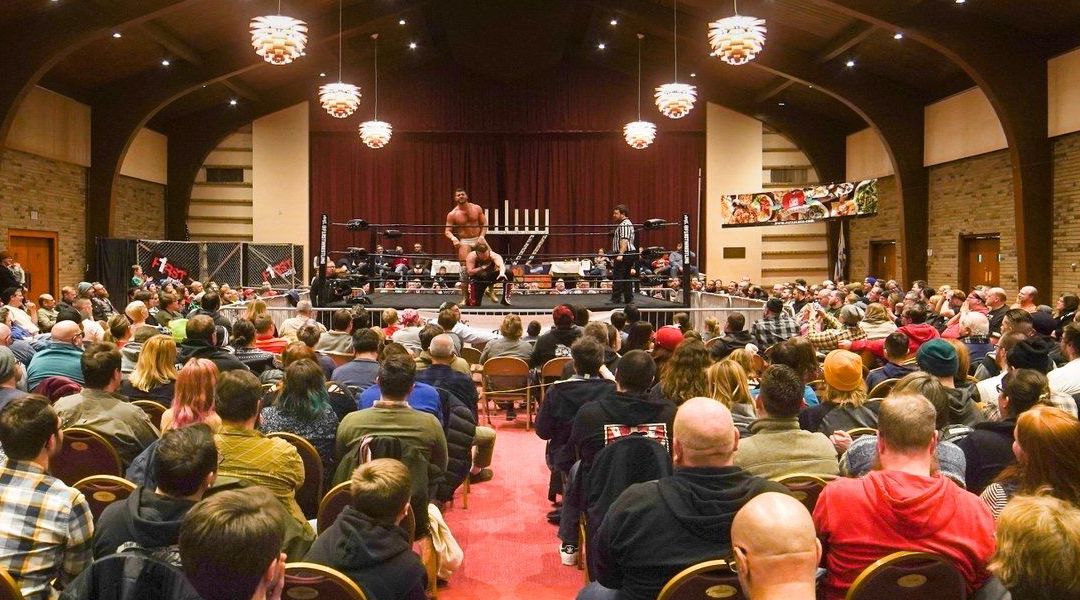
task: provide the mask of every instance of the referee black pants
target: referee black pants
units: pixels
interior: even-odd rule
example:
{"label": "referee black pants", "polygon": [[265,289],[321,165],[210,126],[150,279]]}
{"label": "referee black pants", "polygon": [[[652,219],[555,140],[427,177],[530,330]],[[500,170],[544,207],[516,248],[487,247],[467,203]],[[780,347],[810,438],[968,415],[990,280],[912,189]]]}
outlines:
{"label": "referee black pants", "polygon": [[635,263],[632,256],[628,255],[623,256],[622,260],[614,260],[612,264],[613,292],[611,299],[612,303],[630,304],[633,300],[633,284],[630,273]]}

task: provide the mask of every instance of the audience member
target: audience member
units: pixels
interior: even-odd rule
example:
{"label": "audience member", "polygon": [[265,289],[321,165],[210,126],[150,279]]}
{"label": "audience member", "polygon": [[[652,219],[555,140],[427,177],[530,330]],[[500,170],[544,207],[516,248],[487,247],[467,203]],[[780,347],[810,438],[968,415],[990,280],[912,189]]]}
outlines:
{"label": "audience member", "polygon": [[766,492],[753,497],[736,514],[731,527],[731,544],[742,593],[750,600],[814,600],[816,596],[816,572],[823,551],[820,542],[816,537],[812,517],[802,504],[787,494],[772,492]]}
{"label": "audience member", "polygon": [[33,317],[26,310],[24,293],[22,287],[10,287],[0,292],[0,302],[8,311],[13,322],[24,330],[31,336],[38,334],[40,330]]}
{"label": "audience member", "polygon": [[352,338],[353,327],[352,312],[348,309],[342,308],[333,312],[331,316],[331,329],[321,334],[315,347],[316,351],[328,357],[333,363],[335,368],[344,364],[354,357]]}
{"label": "audience member", "polygon": [[871,391],[880,383],[889,379],[899,379],[918,370],[918,365],[909,359],[908,351],[909,343],[906,335],[898,331],[894,331],[885,338],[883,344],[884,362],[883,366],[874,369],[869,372],[866,378],[867,389]]}
{"label": "audience member", "polygon": [[129,403],[127,398],[115,393],[121,381],[120,362],[120,353],[113,344],[105,343],[91,345],[81,356],[81,366],[85,382],[83,389],[79,393],[58,399],[54,406],[63,427],[80,427],[94,431],[108,440],[118,453],[125,468],[151,443],[159,437],[159,433],[142,409]]}
{"label": "audience member", "polygon": [[28,395],[25,391],[19,389],[18,385],[25,376],[25,371],[9,347],[0,345],[0,410],[10,402]]}
{"label": "audience member", "polygon": [[878,444],[878,457],[881,467],[860,479],[838,479],[826,485],[813,512],[818,536],[826,550],[824,566],[828,570],[821,587],[827,600],[842,599],[860,572],[877,560],[899,549],[932,552],[946,557],[963,576],[970,592],[980,587],[987,577],[985,568],[994,547],[992,517],[974,495],[960,488],[944,477],[932,474],[937,439],[935,409],[927,399],[914,394],[892,395],[881,403]]}
{"label": "audience member", "polygon": [[232,324],[228,318],[220,312],[221,299],[218,293],[213,291],[206,291],[198,301],[198,306],[188,314],[189,321],[199,316],[205,316],[210,318],[215,326],[223,328],[226,332],[230,330]]}
{"label": "audience member", "polygon": [[[926,322],[929,316],[928,306],[922,304],[918,304],[904,309],[902,320],[904,325],[896,330],[908,336],[908,354],[915,354],[923,343],[939,337],[939,332],[934,326]],[[847,349],[857,353],[867,349],[879,358],[885,358],[883,349],[884,343],[882,339],[872,340],[839,341],[838,348]]]}
{"label": "audience member", "polygon": [[92,305],[93,320],[98,321],[106,321],[109,317],[117,312],[110,299],[110,295],[107,289],[99,282],[94,282],[92,286],[90,298]]}
{"label": "audience member", "polygon": [[675,417],[672,450],[675,472],[672,476],[646,483],[634,484],[623,492],[609,510],[600,526],[595,542],[595,582],[586,587],[578,597],[583,600],[608,598],[653,599],[668,580],[684,568],[732,552],[731,528],[737,512],[753,497],[766,492],[787,493],[782,485],[752,475],[732,464],[739,441],[730,413],[722,404],[705,398],[694,398],[683,404]]}
{"label": "audience member", "polygon": [[154,316],[158,324],[163,327],[169,327],[170,322],[176,319],[185,318],[180,306],[180,299],[176,294],[164,292],[160,294],[159,309]]}
{"label": "audience member", "polygon": [[962,370],[959,366],[959,358],[955,347],[946,340],[938,338],[928,341],[920,346],[916,357],[920,370],[937,378],[950,396],[949,411],[949,423],[970,426],[983,420],[983,416],[976,406],[972,396],[975,390],[970,387],[958,388],[956,384],[956,374]]}
{"label": "audience member", "polygon": [[269,314],[261,314],[255,316],[254,320],[252,321],[256,331],[256,336],[254,341],[256,348],[279,356],[288,343],[287,339],[275,336],[275,326],[272,319]]}
{"label": "audience member", "polygon": [[706,370],[711,364],[709,352],[700,338],[692,337],[680,342],[669,359],[660,369],[659,382],[652,388],[651,393],[654,397],[664,398],[678,405],[693,397],[704,396],[707,391]]}
{"label": "audience member", "polygon": [[400,327],[390,338],[393,342],[403,344],[413,355],[418,355],[421,351],[419,334],[421,329],[421,320],[418,310],[409,308],[402,311],[400,318]]}
{"label": "audience member", "polygon": [[466,360],[457,355],[460,353],[460,347],[458,343],[458,339],[441,326],[429,323],[422,328],[419,335],[421,350],[415,359],[417,372],[422,371],[429,367],[432,363],[432,358],[429,351],[430,345],[432,340],[439,335],[445,334],[449,336],[454,343],[455,352],[455,356],[450,363],[451,368],[463,374],[471,376],[471,368]]}
{"label": "audience member", "polygon": [[493,340],[485,345],[480,357],[480,364],[486,363],[487,359],[506,356],[519,358],[527,362],[531,360],[533,349],[533,344],[521,338],[523,334],[521,318],[515,314],[509,314],[504,317],[500,327],[500,337]]}
{"label": "audience member", "polygon": [[[289,518],[283,518],[285,529],[283,551],[293,560],[300,560],[316,536],[295,499],[295,493],[304,481],[304,465],[295,447],[281,439],[267,437],[256,428],[261,406],[261,388],[257,378],[248,371],[235,370],[220,374],[216,387],[216,410],[222,421],[221,430],[215,437],[220,455],[217,475],[239,479],[249,484],[263,487],[273,494],[289,514]],[[183,533],[180,547],[183,554]],[[184,560],[186,570],[188,560],[185,555]]]}
{"label": "audience member", "polygon": [[734,360],[726,359],[709,366],[706,372],[707,396],[724,404],[732,414],[733,421],[742,438],[751,435],[751,425],[757,417],[755,411],[746,369],[738,362]]}
{"label": "audience member", "polygon": [[99,343],[104,341],[105,331],[99,322],[93,318],[93,308],[90,299],[80,297],[75,300],[73,307],[80,314],[82,318],[81,324],[85,343]]}
{"label": "audience member", "polygon": [[283,384],[274,397],[273,405],[262,407],[258,429],[264,433],[283,432],[295,434],[310,442],[318,452],[327,474],[332,473],[335,460],[333,447],[338,425],[338,418],[330,404],[322,369],[313,360],[301,359],[286,366]]}
{"label": "audience member", "polygon": [[93,517],[82,493],[48,474],[51,459],[60,451],[63,437],[59,419],[46,398],[37,394],[9,402],[0,413],[0,441],[7,459],[0,464],[0,541],[0,567],[10,574],[26,600],[45,600],[58,596],[50,583],[55,578],[61,586],[75,578],[92,560]]}
{"label": "audience member", "polygon": [[122,381],[117,393],[131,400],[149,399],[168,407],[172,404],[175,391],[175,385],[178,372],[176,368],[177,356],[177,345],[170,335],[156,334],[143,343],[135,368],[127,378]]}
{"label": "audience member", "polygon": [[314,311],[310,300],[299,300],[295,306],[296,316],[284,320],[278,327],[278,331],[281,337],[291,341],[295,341],[297,331],[302,327],[306,325],[312,325],[324,332],[326,328],[316,320]]}
{"label": "audience member", "polygon": [[863,379],[863,366],[861,358],[857,354],[844,350],[834,350],[827,355],[823,363],[825,390],[820,404],[803,409],[799,415],[800,426],[806,430],[820,432],[829,435],[839,430],[848,430],[861,427],[876,427],[878,418],[875,403],[868,403],[866,385]]}
{"label": "audience member", "polygon": [[81,365],[81,360],[83,353],[83,335],[79,323],[70,321],[61,321],[54,326],[49,345],[35,353],[27,369],[27,390],[34,390],[45,378],[57,376],[68,378],[80,384],[84,383]]}
{"label": "audience member", "polygon": [[210,316],[201,314],[189,318],[185,326],[186,338],[181,344],[178,353],[179,363],[184,364],[193,358],[204,358],[212,361],[217,367],[219,372],[223,373],[232,370],[249,370],[246,365],[233,354],[219,345],[219,335],[221,331]]}
{"label": "audience member", "polygon": [[998,520],[996,533],[997,549],[987,569],[994,575],[977,597],[984,600],[1005,600],[1012,599],[1051,600],[1080,597],[1080,579],[1074,566],[1080,559],[1080,510],[1075,504],[1047,495],[1018,496],[1005,508]]}
{"label": "audience member", "polygon": [[575,327],[573,310],[567,305],[562,304],[555,307],[552,313],[554,326],[539,336],[530,357],[530,366],[540,368],[548,361],[557,357],[570,357],[570,348],[582,333],[582,329]]}
{"label": "audience member", "polygon": [[834,446],[824,434],[802,430],[799,426],[798,415],[803,404],[802,399],[803,385],[800,377],[790,368],[779,364],[767,368],[760,382],[760,391],[754,401],[757,418],[749,427],[753,436],[742,441],[735,456],[735,464],[751,474],[772,479],[798,473],[833,475],[839,474]]}
{"label": "audience member", "polygon": [[845,340],[849,341],[866,339],[866,334],[860,325],[864,312],[855,305],[845,305],[840,309],[838,318],[834,318],[824,309],[819,309],[818,319],[825,324],[828,328],[821,331],[810,332],[806,337],[818,352],[826,352],[836,349],[840,341]]}
{"label": "audience member", "polygon": [[[821,368],[815,352],[811,344],[803,338],[792,338],[782,343],[774,345],[766,354],[773,365],[784,365],[793,369],[800,377],[804,384],[803,393],[803,401],[808,406],[814,406],[820,403],[815,389],[810,383],[820,379]],[[751,389],[752,394],[756,393],[756,389]]]}
{"label": "audience member", "polygon": [[190,510],[181,527],[179,541],[179,549],[185,575],[203,600],[280,600],[284,584],[284,573],[287,554],[282,550],[287,538],[289,519],[270,491],[258,487],[243,490],[231,490],[218,493],[197,504]]}
{"label": "audience member", "polygon": [[427,574],[417,555],[412,551],[410,534],[400,526],[408,513],[411,490],[411,480],[408,467],[395,459],[375,459],[353,470],[350,480],[350,502],[331,526],[320,534],[305,557],[306,561],[328,566],[342,572],[359,585],[367,597],[389,600],[426,600]]}
{"label": "audience member", "polygon": [[1080,394],[1080,323],[1068,323],[1063,328],[1060,335],[1060,348],[1062,353],[1068,361],[1065,365],[1050,371],[1047,375],[1050,387],[1054,391],[1072,396]]}
{"label": "audience member", "polygon": [[210,428],[203,423],[166,432],[156,444],[153,457],[155,488],[139,487],[127,499],[114,502],[106,507],[96,522],[93,545],[95,559],[116,553],[138,551],[180,567],[178,546],[181,526],[186,515],[214,483],[218,462],[218,453]]}
{"label": "audience member", "polygon": [[751,328],[752,335],[758,348],[764,350],[777,343],[782,342],[799,334],[798,324],[784,310],[784,305],[782,300],[778,298],[771,298],[767,301],[763,317],[754,323]]}
{"label": "audience member", "polygon": [[330,379],[342,385],[348,386],[354,393],[363,391],[375,384],[378,372],[378,356],[381,345],[381,341],[377,333],[371,329],[360,329],[353,332],[352,337],[353,360],[335,368]]}
{"label": "audience member", "polygon": [[865,339],[872,340],[883,339],[897,330],[896,324],[890,317],[885,307],[881,304],[877,302],[871,302],[866,308],[865,314],[862,319],[859,326],[865,334]]}
{"label": "audience member", "polygon": [[41,333],[48,333],[56,322],[59,313],[56,307],[56,302],[51,294],[45,293],[38,296],[38,307],[35,321]]}
{"label": "audience member", "polygon": [[235,356],[256,375],[260,375],[268,370],[274,368],[275,355],[257,347],[256,342],[257,335],[255,325],[249,320],[245,318],[239,318],[233,323],[230,341]]}

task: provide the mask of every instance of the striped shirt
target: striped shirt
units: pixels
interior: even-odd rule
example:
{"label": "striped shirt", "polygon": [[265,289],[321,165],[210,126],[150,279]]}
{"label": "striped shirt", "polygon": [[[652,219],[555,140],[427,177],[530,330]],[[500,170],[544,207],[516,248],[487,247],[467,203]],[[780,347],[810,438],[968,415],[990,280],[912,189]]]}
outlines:
{"label": "striped shirt", "polygon": [[58,577],[62,584],[70,582],[92,562],[93,520],[87,503],[82,493],[45,473],[41,467],[32,462],[8,460],[0,466],[0,566],[11,574],[27,600],[45,600],[60,595],[50,587],[50,580]]}
{"label": "striped shirt", "polygon": [[633,223],[627,218],[625,218],[615,227],[612,240],[612,251],[617,254],[621,252],[621,240],[627,240],[627,253],[636,250],[634,242],[635,234]]}

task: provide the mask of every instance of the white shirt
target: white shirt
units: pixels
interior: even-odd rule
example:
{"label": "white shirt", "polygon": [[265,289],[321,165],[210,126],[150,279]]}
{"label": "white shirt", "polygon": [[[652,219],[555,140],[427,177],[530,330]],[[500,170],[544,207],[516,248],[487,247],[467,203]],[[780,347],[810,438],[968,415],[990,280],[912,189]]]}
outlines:
{"label": "white shirt", "polygon": [[104,340],[104,330],[97,321],[90,319],[84,319],[82,323],[83,327],[84,342],[99,343]]}
{"label": "white shirt", "polygon": [[35,335],[39,333],[39,328],[30,317],[28,313],[22,309],[9,305],[6,306],[14,322],[27,331],[32,334]]}
{"label": "white shirt", "polygon": [[1075,359],[1060,367],[1049,372],[1047,376],[1051,390],[1067,395],[1071,396],[1080,392],[1080,359]]}

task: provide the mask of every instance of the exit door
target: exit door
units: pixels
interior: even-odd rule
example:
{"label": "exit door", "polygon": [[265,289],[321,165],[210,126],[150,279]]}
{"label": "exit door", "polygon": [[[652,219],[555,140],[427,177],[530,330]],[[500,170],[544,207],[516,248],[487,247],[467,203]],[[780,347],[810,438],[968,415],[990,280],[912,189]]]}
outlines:
{"label": "exit door", "polygon": [[57,271],[58,265],[56,253],[57,232],[9,229],[8,250],[22,267],[26,275],[26,283],[28,290],[25,295],[28,300],[36,303],[38,295],[48,293],[58,299],[57,281],[58,275]]}
{"label": "exit door", "polygon": [[993,287],[999,285],[1000,271],[1000,237],[996,234],[966,237],[961,239],[960,265],[961,276],[960,281],[963,290],[969,290],[978,285]]}
{"label": "exit door", "polygon": [[870,241],[870,259],[869,274],[880,280],[894,280],[896,276],[897,244],[895,240],[888,240],[884,241]]}

